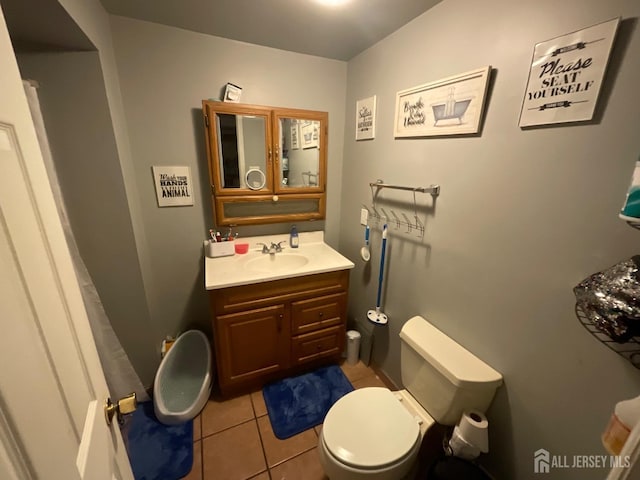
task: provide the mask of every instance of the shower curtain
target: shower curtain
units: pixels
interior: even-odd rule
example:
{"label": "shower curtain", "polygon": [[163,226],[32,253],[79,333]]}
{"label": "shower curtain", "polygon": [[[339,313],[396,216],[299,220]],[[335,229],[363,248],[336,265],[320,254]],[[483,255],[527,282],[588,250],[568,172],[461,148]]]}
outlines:
{"label": "shower curtain", "polygon": [[117,399],[135,391],[139,402],[148,401],[149,397],[114,331],[108,318],[94,284],[78,249],[68,217],[49,144],[37,93],[38,83],[27,79],[23,83],[48,176],[76,274],[102,366],[111,396]]}

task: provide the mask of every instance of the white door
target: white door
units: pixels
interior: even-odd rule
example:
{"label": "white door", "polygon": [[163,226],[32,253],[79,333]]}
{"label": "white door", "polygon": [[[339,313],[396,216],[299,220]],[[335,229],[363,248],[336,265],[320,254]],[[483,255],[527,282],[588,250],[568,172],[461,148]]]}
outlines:
{"label": "white door", "polygon": [[132,473],[117,424],[107,427],[102,406],[109,395],[51,191],[4,18],[0,9],[0,331],[2,335],[0,343],[0,479],[22,480],[35,479],[92,480],[133,479]]}

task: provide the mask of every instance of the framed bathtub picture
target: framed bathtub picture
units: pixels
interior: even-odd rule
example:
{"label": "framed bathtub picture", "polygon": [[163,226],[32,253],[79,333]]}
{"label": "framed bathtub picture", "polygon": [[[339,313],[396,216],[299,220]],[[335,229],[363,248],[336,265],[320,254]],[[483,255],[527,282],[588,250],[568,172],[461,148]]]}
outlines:
{"label": "framed bathtub picture", "polygon": [[397,92],[396,99],[394,134],[395,138],[475,134],[479,132],[483,115],[488,84],[488,80],[491,67],[487,66],[482,68],[446,78],[433,82]]}

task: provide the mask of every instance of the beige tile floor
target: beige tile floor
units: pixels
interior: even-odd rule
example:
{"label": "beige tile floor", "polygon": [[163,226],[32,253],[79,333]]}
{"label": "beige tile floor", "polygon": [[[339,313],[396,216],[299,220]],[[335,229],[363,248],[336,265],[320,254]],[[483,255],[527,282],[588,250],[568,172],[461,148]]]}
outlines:
{"label": "beige tile floor", "polygon": [[[326,480],[319,462],[316,449],[321,425],[284,440],[277,439],[273,434],[261,390],[238,397],[224,400],[211,398],[200,415],[194,421],[194,462],[192,470],[186,480]],[[370,368],[359,362],[355,365],[342,364],[341,368],[354,387],[385,386],[383,380]]]}

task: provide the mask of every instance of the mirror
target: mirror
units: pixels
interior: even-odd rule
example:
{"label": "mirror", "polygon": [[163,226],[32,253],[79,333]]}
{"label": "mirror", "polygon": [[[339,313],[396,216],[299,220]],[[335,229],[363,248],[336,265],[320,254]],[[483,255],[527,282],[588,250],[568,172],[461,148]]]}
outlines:
{"label": "mirror", "polygon": [[281,133],[280,148],[281,153],[279,175],[279,185],[281,189],[319,187],[320,151],[320,122],[316,120],[301,119],[284,117],[279,119],[279,129]]}
{"label": "mirror", "polygon": [[266,187],[267,158],[267,118],[254,115],[239,115],[228,113],[216,113],[215,117],[218,137],[218,147],[219,153],[218,158],[221,184],[221,188],[260,190]]}

